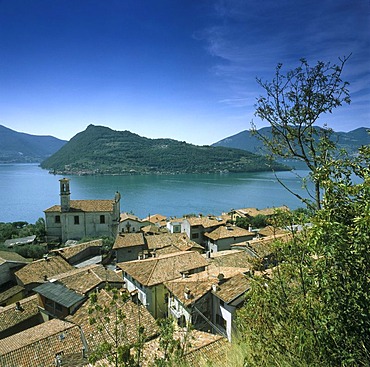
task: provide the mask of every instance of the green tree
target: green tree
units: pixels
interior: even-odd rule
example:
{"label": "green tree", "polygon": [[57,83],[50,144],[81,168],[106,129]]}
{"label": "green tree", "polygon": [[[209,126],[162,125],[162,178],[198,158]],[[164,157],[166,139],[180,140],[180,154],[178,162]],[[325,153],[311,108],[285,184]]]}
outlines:
{"label": "green tree", "polygon": [[341,76],[343,68],[349,57],[343,57],[337,65],[329,63],[319,62],[311,68],[305,59],[301,59],[300,66],[283,74],[283,64],[278,64],[272,82],[267,82],[257,79],[258,84],[266,91],[266,96],[261,96],[257,99],[255,115],[270,124],[272,135],[267,137],[259,133],[252,123],[252,129],[262,141],[272,158],[279,157],[297,159],[304,162],[310,172],[310,178],[314,185],[314,192],[308,191],[310,198],[309,200],[286,187],[289,191],[309,206],[319,209],[321,205],[321,192],[322,186],[317,172],[330,158],[335,146],[330,140],[331,129],[325,128],[318,129],[315,125],[323,114],[332,113],[333,109],[345,103],[350,103],[349,93],[347,89],[348,83],[342,81]]}
{"label": "green tree", "polygon": [[[312,216],[312,226],[299,233],[292,232],[292,240],[288,243],[275,243],[280,263],[269,277],[255,277],[245,305],[238,314],[238,324],[241,342],[245,350],[245,366],[370,366],[370,315],[369,311],[370,297],[370,280],[368,273],[370,266],[370,147],[365,147],[359,150],[359,156],[355,159],[330,159],[321,167],[319,180],[324,189],[323,206]],[[287,224],[287,212],[281,224]]]}
{"label": "green tree", "polygon": [[123,310],[123,306],[130,298],[127,292],[122,292],[118,289],[107,289],[109,296],[109,302],[100,302],[98,293],[94,293],[90,294],[90,304],[89,311],[90,317],[89,321],[91,325],[95,325],[97,332],[101,334],[103,341],[94,347],[89,356],[89,362],[94,363],[100,360],[105,359],[116,367],[121,366],[135,366],[134,360],[130,354],[131,345],[127,342],[127,335],[125,325],[125,320],[126,316]]}
{"label": "green tree", "polygon": [[155,358],[154,363],[154,367],[180,367],[178,366],[186,367],[187,364],[184,358],[185,353],[190,344],[189,338],[190,334],[190,329],[185,330],[181,338],[175,336],[176,330],[174,318],[170,318],[160,319],[158,322],[160,332],[159,341],[159,347],[163,354],[162,358]]}

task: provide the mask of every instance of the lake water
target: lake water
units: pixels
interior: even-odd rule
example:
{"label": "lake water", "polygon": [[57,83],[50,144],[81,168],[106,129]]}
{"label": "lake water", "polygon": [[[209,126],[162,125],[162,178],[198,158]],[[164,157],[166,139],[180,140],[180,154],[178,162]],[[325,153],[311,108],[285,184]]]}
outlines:
{"label": "lake water", "polygon": [[[300,202],[282,187],[270,171],[260,173],[224,174],[155,175],[145,176],[68,176],[70,180],[71,199],[113,199],[116,191],[121,192],[121,212],[132,212],[140,218],[159,213],[168,216],[179,216],[192,213],[213,214],[218,215],[233,208],[255,207],[259,209],[286,205],[292,209],[302,206]],[[35,223],[37,219],[44,216],[44,210],[56,204],[60,204],[59,191],[59,180],[62,176],[49,174],[47,170],[43,170],[36,164],[1,164],[0,169],[0,222],[26,221],[30,223]],[[301,182],[293,172],[279,172],[278,174],[288,186],[302,193]],[[307,171],[298,171],[302,175],[306,175]]]}

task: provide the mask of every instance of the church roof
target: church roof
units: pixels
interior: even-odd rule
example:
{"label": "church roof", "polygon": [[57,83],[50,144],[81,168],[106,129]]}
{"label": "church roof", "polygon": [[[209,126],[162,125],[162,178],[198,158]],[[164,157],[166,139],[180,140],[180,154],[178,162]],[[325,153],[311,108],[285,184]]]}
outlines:
{"label": "church roof", "polygon": [[[70,200],[70,208],[69,212],[112,212],[113,208],[114,200]],[[43,212],[61,212],[61,205],[54,205]]]}

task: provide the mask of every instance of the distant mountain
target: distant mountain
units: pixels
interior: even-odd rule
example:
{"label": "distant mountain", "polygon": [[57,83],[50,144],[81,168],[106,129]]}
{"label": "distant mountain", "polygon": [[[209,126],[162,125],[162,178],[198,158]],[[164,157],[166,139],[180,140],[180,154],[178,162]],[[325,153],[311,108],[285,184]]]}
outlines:
{"label": "distant mountain", "polygon": [[[339,148],[345,149],[350,155],[356,153],[361,146],[370,144],[370,136],[366,128],[362,127],[349,132],[333,132],[332,137],[332,141],[336,142]],[[257,137],[252,135],[251,131],[247,130],[221,140],[211,145],[217,147],[224,147],[242,149],[257,154],[262,154],[263,149],[263,145]],[[271,137],[271,127],[260,128],[259,133],[267,137]]]}
{"label": "distant mountain", "polygon": [[[115,131],[107,127],[89,125],[86,130],[77,134],[57,152],[42,162],[41,167],[60,174],[112,174],[189,173],[236,172],[261,171],[269,170],[266,159],[262,157],[243,150],[220,147],[198,146],[170,139],[151,139],[126,131]],[[274,169],[280,170],[287,169],[283,165],[274,164]]]}
{"label": "distant mountain", "polygon": [[66,142],[51,136],[40,136],[17,132],[4,126],[0,125],[0,163],[30,163],[41,162],[61,148]]}

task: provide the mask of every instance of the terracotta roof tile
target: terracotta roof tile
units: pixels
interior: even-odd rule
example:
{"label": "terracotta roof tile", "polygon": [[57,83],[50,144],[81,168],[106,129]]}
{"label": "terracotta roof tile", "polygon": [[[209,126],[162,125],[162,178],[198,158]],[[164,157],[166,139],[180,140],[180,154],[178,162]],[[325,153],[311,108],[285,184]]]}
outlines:
{"label": "terracotta roof tile", "polygon": [[[182,278],[163,283],[166,287],[183,305],[188,306],[192,304],[198,300],[210,291],[211,291],[213,285],[218,283],[217,277],[209,276],[208,272],[203,272],[199,273],[193,274],[186,278]],[[186,292],[189,296],[184,296]]]}
{"label": "terracotta roof tile", "polygon": [[117,264],[117,266],[141,283],[146,286],[151,286],[181,277],[181,273],[187,271],[207,266],[207,261],[199,253],[191,251],[179,252],[159,257],[142,260],[131,261]]}
{"label": "terracotta roof tile", "polygon": [[[196,330],[191,330],[186,337],[189,342],[189,345],[186,349],[184,358],[186,363],[193,367],[202,367],[214,363],[218,365],[226,365],[227,352],[230,350],[230,343],[224,337]],[[163,358],[163,352],[160,347],[159,342],[159,337],[149,342],[145,343],[143,351],[143,357],[142,366],[147,367],[151,366],[155,358]],[[178,330],[174,335],[175,339],[183,340],[185,336],[183,330]]]}
{"label": "terracotta roof tile", "polygon": [[251,208],[245,208],[237,209],[235,210],[236,214],[238,214],[242,216],[247,216],[254,217],[258,215],[262,215],[267,216],[273,215],[277,210],[285,211],[289,211],[289,208],[285,206],[280,206],[282,207],[267,208],[263,209]]}
{"label": "terracotta roof tile", "polygon": [[252,269],[253,257],[245,251],[241,250],[226,250],[224,251],[215,252],[211,253],[211,257],[207,259],[209,263],[217,267],[234,267],[241,268]]}
{"label": "terracotta roof tile", "polygon": [[277,241],[287,242],[288,241],[292,238],[290,233],[286,233],[284,234],[280,234],[272,236],[268,236],[263,238],[261,238],[246,242],[247,248],[249,248],[257,257],[262,258],[271,255],[274,251],[273,243]]}
{"label": "terracotta roof tile", "polygon": [[116,238],[113,248],[114,249],[124,248],[128,247],[137,246],[144,246],[145,244],[144,237],[143,233],[120,233]]}
{"label": "terracotta roof tile", "polygon": [[38,303],[38,295],[34,295],[23,299],[19,301],[21,306],[20,310],[16,310],[16,304],[11,304],[1,309],[0,310],[0,332],[10,328],[28,319],[32,318],[38,314],[39,314]]}
{"label": "terracotta roof tile", "polygon": [[130,220],[140,222],[142,221],[136,216],[132,214],[128,213],[124,212],[126,213],[121,213],[120,216],[120,220],[121,222],[126,220]]}
{"label": "terracotta roof tile", "polygon": [[[112,212],[113,210],[114,200],[70,200],[70,212]],[[54,205],[43,212],[61,212],[61,205]]]}
{"label": "terracotta roof tile", "polygon": [[273,236],[290,233],[288,230],[271,226],[268,226],[261,229],[259,229],[258,234],[260,236],[266,237]]}
{"label": "terracotta roof tile", "polygon": [[145,236],[146,243],[149,250],[156,250],[171,246],[173,246],[179,250],[177,251],[185,251],[189,250],[193,248],[204,248],[190,240],[186,233],[163,233],[157,235]]}
{"label": "terracotta roof tile", "polygon": [[191,226],[203,226],[203,228],[210,228],[216,226],[224,225],[227,223],[221,217],[205,216],[202,216],[198,217],[189,217],[184,219],[187,220]]}
{"label": "terracotta roof tile", "polygon": [[235,299],[243,294],[250,289],[251,283],[249,278],[243,274],[238,274],[222,283],[217,286],[217,290],[212,293],[222,300],[227,303],[231,303]]}
{"label": "terracotta roof tile", "polygon": [[245,229],[235,226],[221,226],[209,233],[205,233],[205,236],[213,240],[217,240],[230,238],[237,237],[248,237],[253,238],[251,237],[255,236],[254,232],[251,232]]}
{"label": "terracotta roof tile", "polygon": [[41,324],[8,337],[0,340],[0,365],[10,367],[30,367],[53,366],[56,354],[62,352],[66,355],[73,353],[82,352],[83,346],[79,327],[68,322],[54,319]]}
{"label": "terracotta roof tile", "polygon": [[[137,342],[138,332],[138,326],[144,326],[144,332],[145,338],[152,338],[158,334],[158,328],[155,320],[144,306],[136,304],[130,300],[123,302],[119,299],[116,302],[118,308],[122,311],[125,316],[124,321],[121,325],[123,330],[119,330],[119,335],[121,335],[123,341],[131,344]],[[74,315],[67,316],[67,320],[76,324],[82,328],[88,344],[90,348],[93,348],[110,338],[105,330],[97,331],[96,325],[90,325],[90,319],[92,315],[89,311],[91,304],[90,300],[87,300],[75,313]],[[116,316],[114,306],[111,305],[112,299],[112,295],[103,289],[98,292],[97,303],[98,305],[111,311],[107,316],[112,319]],[[110,326],[114,327],[114,321]]]}
{"label": "terracotta roof tile", "polygon": [[50,280],[57,281],[65,286],[70,289],[82,294],[86,294],[100,285],[106,282],[110,283],[119,284],[124,284],[123,278],[118,275],[112,270],[107,269],[102,265],[93,264],[85,267],[75,269],[75,268],[65,273],[57,275]]}
{"label": "terracotta roof tile", "polygon": [[164,221],[168,218],[167,217],[163,215],[159,214],[153,214],[155,215],[151,215],[141,220],[144,222],[147,221],[154,224],[157,223]]}
{"label": "terracotta roof tile", "polygon": [[74,269],[67,261],[62,258],[58,256],[52,256],[45,259],[38,260],[32,262],[25,266],[21,269],[15,272],[16,277],[21,281],[23,285],[27,285],[33,283],[42,283],[45,281],[44,276],[48,278],[55,276],[55,275],[63,273],[69,270]]}
{"label": "terracotta roof tile", "polygon": [[59,254],[64,258],[67,260],[78,254],[83,251],[91,247],[101,247],[102,245],[102,239],[97,239],[99,240],[95,240],[86,242],[80,244],[76,244],[71,246],[61,248],[51,251]]}

